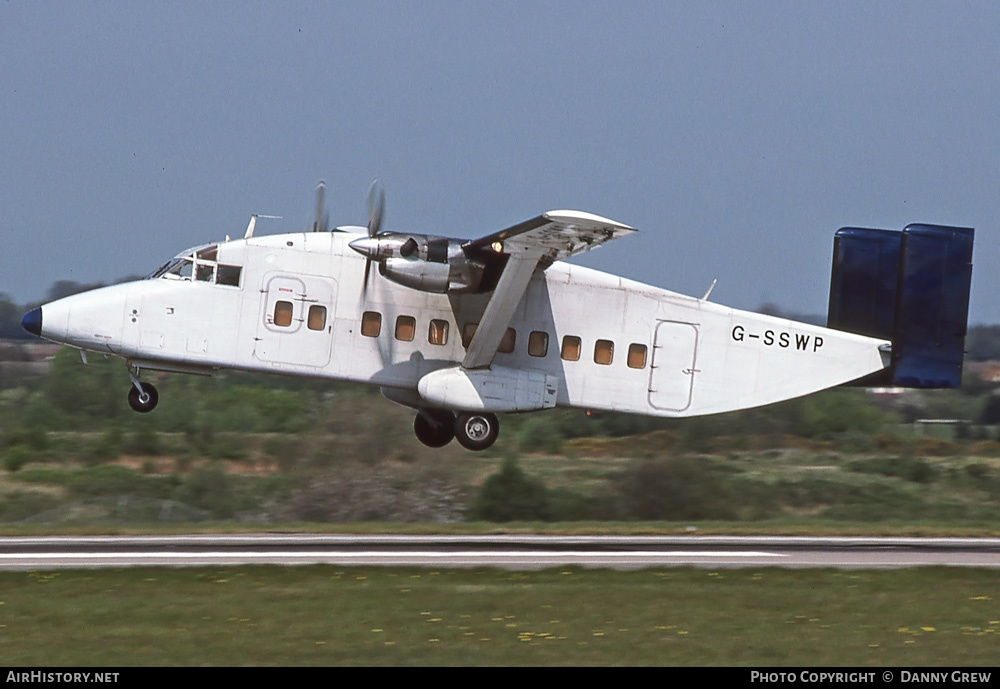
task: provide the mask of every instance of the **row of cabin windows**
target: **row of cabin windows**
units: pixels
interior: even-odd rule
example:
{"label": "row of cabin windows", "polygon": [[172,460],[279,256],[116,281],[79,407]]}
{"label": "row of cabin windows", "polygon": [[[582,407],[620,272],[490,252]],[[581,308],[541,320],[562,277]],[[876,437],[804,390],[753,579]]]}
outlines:
{"label": "row of cabin windows", "polygon": [[[447,345],[449,333],[449,321],[433,318],[428,325],[428,343],[435,345]],[[548,354],[549,334],[543,331],[531,331],[528,338],[528,354],[534,357],[544,357]],[[413,341],[416,333],[416,319],[411,316],[398,316],[395,324],[394,337],[401,341]],[[577,361],[581,358],[582,340],[577,336],[568,335],[563,337],[560,352],[561,359],[568,361]],[[379,312],[367,311],[362,315],[361,334],[367,337],[377,338],[381,331],[382,316]],[[594,362],[600,365],[611,365],[614,357],[614,342],[606,339],[597,339],[594,348]],[[646,366],[647,348],[645,344],[633,343],[629,345],[626,361],[628,368],[641,369]],[[498,346],[498,353],[513,353],[516,345],[516,330],[508,327]],[[466,323],[462,329],[462,344],[467,350],[476,332],[479,323]]]}

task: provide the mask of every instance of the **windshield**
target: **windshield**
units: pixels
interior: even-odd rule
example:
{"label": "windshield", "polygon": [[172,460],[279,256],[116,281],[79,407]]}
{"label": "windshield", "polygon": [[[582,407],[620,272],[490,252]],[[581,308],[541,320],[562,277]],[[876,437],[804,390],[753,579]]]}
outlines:
{"label": "windshield", "polygon": [[217,262],[218,252],[218,245],[208,245],[185,251],[149,275],[147,279],[167,279],[213,283],[233,287],[239,287],[242,270],[241,266],[222,264]]}
{"label": "windshield", "polygon": [[146,279],[154,279],[162,277],[165,274],[169,272],[181,262],[181,259],[175,258],[164,264],[152,273],[147,276]]}

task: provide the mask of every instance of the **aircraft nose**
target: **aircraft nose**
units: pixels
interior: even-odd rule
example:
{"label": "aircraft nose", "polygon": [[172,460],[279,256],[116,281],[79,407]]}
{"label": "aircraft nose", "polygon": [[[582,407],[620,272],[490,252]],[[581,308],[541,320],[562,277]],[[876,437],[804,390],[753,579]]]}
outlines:
{"label": "aircraft nose", "polygon": [[36,307],[25,314],[21,321],[22,327],[28,332],[37,336],[41,336],[42,324],[42,311],[41,307]]}

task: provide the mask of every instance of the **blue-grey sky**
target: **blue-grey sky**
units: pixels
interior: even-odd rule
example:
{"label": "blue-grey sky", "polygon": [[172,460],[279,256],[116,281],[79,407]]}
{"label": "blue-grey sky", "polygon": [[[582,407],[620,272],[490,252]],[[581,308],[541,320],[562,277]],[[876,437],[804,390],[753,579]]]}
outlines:
{"label": "blue-grey sky", "polygon": [[312,214],[314,184],[325,178],[332,224],[363,223],[365,189],[375,175],[386,185],[386,228],[474,238],[552,209],[574,208],[612,217],[641,230],[576,261],[699,297],[716,277],[713,300],[747,309],[768,301],[798,313],[826,313],[833,231],[844,225],[897,228],[916,221],[977,228],[971,321],[1000,324],[1000,251],[1000,4],[993,2],[473,2],[59,2],[8,0],[0,3],[0,290],[19,302],[40,299],[54,280],[103,281],[150,271],[183,248],[243,232],[251,213],[282,215],[264,224],[266,231],[301,231]]}

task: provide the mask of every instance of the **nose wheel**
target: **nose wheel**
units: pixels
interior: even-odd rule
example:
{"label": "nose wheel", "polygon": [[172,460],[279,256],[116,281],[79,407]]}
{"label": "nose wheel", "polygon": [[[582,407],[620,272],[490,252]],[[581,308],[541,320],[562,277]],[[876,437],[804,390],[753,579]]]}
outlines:
{"label": "nose wheel", "polygon": [[130,406],[134,411],[141,413],[147,413],[153,410],[156,406],[158,402],[158,393],[155,387],[149,383],[140,382],[139,377],[140,370],[129,362],[127,370],[132,386],[129,390],[127,398]]}
{"label": "nose wheel", "polygon": [[485,450],[494,444],[498,436],[499,430],[499,422],[497,416],[491,413],[462,413],[457,416],[454,427],[455,437],[462,446],[473,451]]}
{"label": "nose wheel", "polygon": [[128,401],[130,406],[134,411],[142,413],[147,413],[153,410],[156,406],[158,402],[158,393],[156,389],[151,383],[139,383],[139,387],[133,386],[129,389],[128,396]]}

